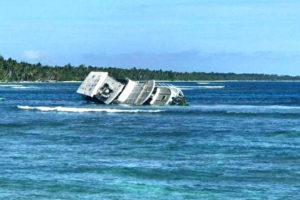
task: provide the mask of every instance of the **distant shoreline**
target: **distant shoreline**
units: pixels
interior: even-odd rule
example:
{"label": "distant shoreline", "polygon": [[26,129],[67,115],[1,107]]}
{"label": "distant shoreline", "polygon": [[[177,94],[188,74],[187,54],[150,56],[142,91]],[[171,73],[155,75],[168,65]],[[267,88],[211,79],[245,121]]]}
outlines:
{"label": "distant shoreline", "polygon": [[224,73],[212,72],[208,73],[204,72],[187,72],[165,71],[161,70],[139,69],[134,67],[130,69],[111,67],[101,67],[78,65],[80,66],[73,66],[69,64],[64,66],[54,66],[42,65],[41,63],[33,64],[23,62],[19,62],[10,58],[6,59],[0,56],[0,81],[7,82],[57,82],[68,83],[72,82],[74,83],[82,81],[91,71],[100,71],[108,72],[110,76],[116,79],[123,79],[128,78],[132,80],[156,80],[162,82],[176,81],[181,82],[185,81],[190,82],[200,81],[213,82],[229,82],[238,81],[253,82],[262,81],[260,82],[268,81],[272,82],[277,81],[287,81],[291,82],[300,81],[300,76],[279,75],[273,74],[248,74]]}

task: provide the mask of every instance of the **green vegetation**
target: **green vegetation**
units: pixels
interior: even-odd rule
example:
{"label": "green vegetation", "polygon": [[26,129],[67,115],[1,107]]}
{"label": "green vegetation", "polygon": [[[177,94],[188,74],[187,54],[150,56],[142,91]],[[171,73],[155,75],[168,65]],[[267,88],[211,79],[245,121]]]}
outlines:
{"label": "green vegetation", "polygon": [[151,79],[160,80],[182,80],[186,81],[191,80],[211,80],[209,81],[218,80],[269,80],[273,81],[278,80],[300,80],[300,76],[284,76],[260,74],[246,74],[222,73],[186,72],[178,72],[157,70],[141,69],[134,68],[130,69],[125,69],[109,67],[96,67],[80,65],[81,66],[71,66],[70,64],[63,66],[53,66],[43,65],[39,63],[35,64],[31,64],[24,62],[18,62],[12,59],[5,59],[0,56],[0,81],[10,82],[11,81],[81,81],[92,71],[106,71],[110,73],[110,75],[118,79],[127,77],[134,80],[147,80]]}

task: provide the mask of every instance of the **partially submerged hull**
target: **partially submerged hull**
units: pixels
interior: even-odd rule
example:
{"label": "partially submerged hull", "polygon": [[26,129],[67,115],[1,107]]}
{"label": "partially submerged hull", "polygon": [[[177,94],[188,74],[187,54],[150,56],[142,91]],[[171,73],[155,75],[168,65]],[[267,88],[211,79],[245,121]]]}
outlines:
{"label": "partially submerged hull", "polygon": [[90,99],[96,100],[102,103],[107,104],[116,104],[139,105],[187,105],[182,92],[180,89],[174,86],[166,84],[157,84],[154,80],[148,81],[133,81],[129,79],[118,81],[109,76],[107,72],[91,72],[82,83],[78,89],[77,93],[81,94]]}

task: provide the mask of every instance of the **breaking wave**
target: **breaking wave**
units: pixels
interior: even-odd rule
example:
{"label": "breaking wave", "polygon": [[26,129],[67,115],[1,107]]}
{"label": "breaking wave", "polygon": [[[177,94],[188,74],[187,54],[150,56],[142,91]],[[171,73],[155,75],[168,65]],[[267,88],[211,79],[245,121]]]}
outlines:
{"label": "breaking wave", "polygon": [[62,107],[60,106],[56,107],[34,106],[17,106],[19,109],[26,110],[48,111],[67,112],[98,112],[117,113],[156,113],[165,111],[163,110],[156,110],[138,109],[122,109],[104,108],[87,108],[69,107]]}
{"label": "breaking wave", "polygon": [[161,112],[177,114],[205,114],[203,113],[212,114],[255,114],[253,115],[262,114],[262,115],[269,114],[284,114],[300,115],[300,106],[291,106],[269,105],[261,105],[263,106],[255,105],[194,105],[186,107],[176,106],[163,106],[160,108],[156,107],[146,108],[136,108],[128,106],[124,106],[120,105],[119,108],[95,108],[77,107],[73,107],[51,106],[52,107],[44,106],[21,106],[17,106],[18,109],[48,112],[52,111],[57,112],[74,112],[78,113],[89,112],[119,113],[157,113]]}
{"label": "breaking wave", "polygon": [[221,105],[197,105],[191,107],[195,110],[198,110],[204,112],[216,112],[237,113],[249,113],[256,114],[280,113],[289,114],[287,113],[296,114],[300,113],[300,106],[291,106],[271,105]]}
{"label": "breaking wave", "polygon": [[226,87],[222,85],[223,86],[210,86],[206,85],[208,86],[176,86],[183,90],[187,90],[200,89],[222,89]]}
{"label": "breaking wave", "polygon": [[37,88],[35,87],[21,86],[20,86],[13,86],[10,88],[17,89],[28,89]]}
{"label": "breaking wave", "polygon": [[29,86],[19,85],[12,84],[10,85],[0,85],[0,87],[8,88],[17,89],[27,89],[38,88],[36,87]]}
{"label": "breaking wave", "polygon": [[197,84],[202,85],[212,84],[209,82],[197,82]]}

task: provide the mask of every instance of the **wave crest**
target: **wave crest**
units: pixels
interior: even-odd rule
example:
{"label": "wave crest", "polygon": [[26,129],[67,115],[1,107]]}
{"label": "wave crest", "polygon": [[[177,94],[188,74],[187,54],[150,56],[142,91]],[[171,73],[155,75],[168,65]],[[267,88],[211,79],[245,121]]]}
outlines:
{"label": "wave crest", "polygon": [[28,86],[20,85],[12,84],[6,85],[8,84],[3,85],[5,84],[0,84],[0,87],[6,88],[17,89],[31,89],[36,88],[38,87]]}
{"label": "wave crest", "polygon": [[191,107],[193,107],[193,108],[197,110],[197,109],[204,112],[217,112],[236,113],[251,113],[255,114],[264,113],[289,113],[293,114],[298,113],[300,112],[300,107],[298,106],[294,106],[274,105],[196,105]]}
{"label": "wave crest", "polygon": [[222,89],[226,87],[222,85],[216,86],[210,86],[206,85],[208,86],[176,86],[183,90],[187,90],[202,89]]}
{"label": "wave crest", "polygon": [[103,108],[87,108],[69,107],[60,107],[62,106],[54,107],[36,106],[37,107],[31,106],[17,106],[19,109],[26,110],[48,111],[67,112],[98,112],[117,113],[156,113],[165,111],[163,110],[156,110],[138,109],[121,109]]}

